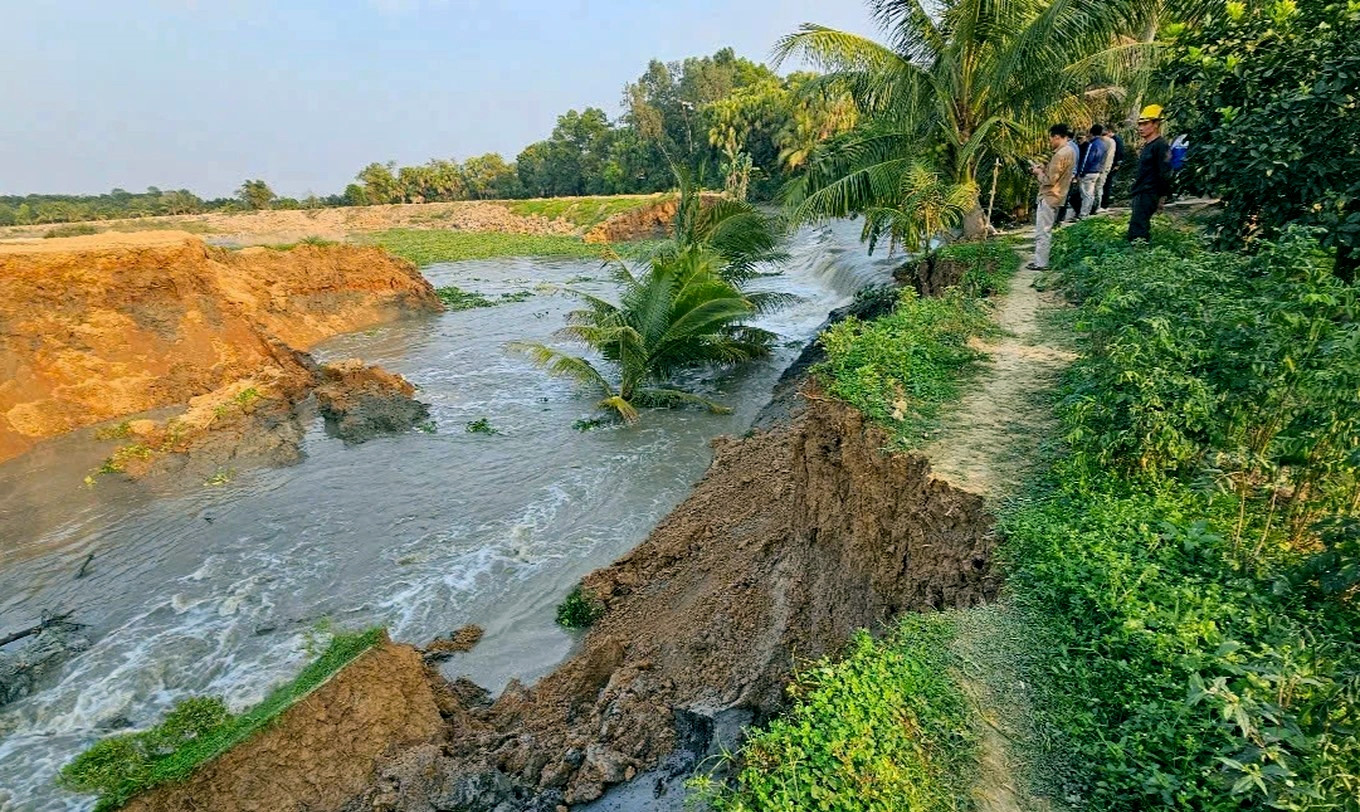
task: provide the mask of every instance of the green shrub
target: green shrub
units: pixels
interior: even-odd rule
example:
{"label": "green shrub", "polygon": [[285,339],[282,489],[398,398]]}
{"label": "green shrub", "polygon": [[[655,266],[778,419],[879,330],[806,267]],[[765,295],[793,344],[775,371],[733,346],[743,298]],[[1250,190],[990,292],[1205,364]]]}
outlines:
{"label": "green shrub", "polygon": [[972,808],[970,795],[976,775],[977,747],[966,701],[952,675],[956,663],[948,648],[954,630],[948,615],[904,615],[892,635],[878,643],[866,632],[856,634],[843,658],[822,660],[798,674],[788,690],[794,706],[763,730],[752,732],[735,756],[740,769],[730,786],[705,775],[690,782],[716,812],[753,812],[757,810],[856,810],[929,812]]}
{"label": "green shrub", "polygon": [[586,628],[592,625],[603,615],[605,608],[602,602],[585,592],[582,586],[577,585],[556,608],[556,622],[565,628],[573,629]]}
{"label": "green shrub", "polygon": [[386,633],[379,627],[365,632],[334,636],[325,650],[292,680],[272,691],[262,702],[239,716],[229,713],[224,703],[216,697],[192,697],[177,703],[161,723],[145,731],[115,735],[98,741],[62,768],[58,781],[64,788],[98,795],[95,812],[119,809],[132,798],[159,785],[186,780],[197,767],[250,738],[364,652],[382,642]]}
{"label": "green shrub", "polygon": [[997,240],[951,243],[944,246],[935,254],[935,262],[950,261],[967,265],[958,285],[966,296],[981,297],[991,296],[1004,292],[1007,288],[1010,280],[1020,267],[1021,257],[1010,244]]}
{"label": "green shrub", "polygon": [[1071,793],[1088,810],[1354,809],[1360,787],[1360,620],[1354,600],[1359,570],[1355,523],[1360,416],[1354,406],[1360,386],[1360,348],[1355,291],[1338,282],[1312,234],[1291,231],[1253,257],[1204,251],[1193,236],[1163,227],[1149,248],[1125,244],[1120,224],[1095,221],[1064,229],[1055,251],[1066,288],[1079,303],[1075,319],[1085,353],[1068,371],[1059,410],[1071,456],[1055,465],[1034,496],[1005,517],[1003,556],[1011,591],[1050,644],[1035,681],[1035,711],[1081,775]]}
{"label": "green shrub", "polygon": [[922,431],[934,423],[942,406],[959,398],[961,380],[974,371],[984,355],[968,346],[968,338],[994,330],[985,310],[979,303],[957,292],[941,298],[920,298],[909,288],[902,290],[895,310],[889,315],[867,322],[851,317],[827,329],[820,338],[828,356],[813,372],[828,392],[893,430],[899,443],[909,446],[917,442]]}

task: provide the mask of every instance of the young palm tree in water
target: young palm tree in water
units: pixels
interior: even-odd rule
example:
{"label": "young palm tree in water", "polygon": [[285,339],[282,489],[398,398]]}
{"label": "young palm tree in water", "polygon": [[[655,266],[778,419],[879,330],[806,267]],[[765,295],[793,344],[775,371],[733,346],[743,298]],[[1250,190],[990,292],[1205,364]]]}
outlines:
{"label": "young palm tree in water", "polygon": [[674,387],[675,376],[682,371],[712,365],[734,364],[767,356],[777,336],[748,324],[749,319],[784,304],[784,294],[745,292],[740,285],[754,276],[762,263],[779,259],[777,223],[743,202],[719,199],[702,203],[696,189],[684,182],[673,235],[633,270],[621,261],[613,266],[612,277],[619,287],[618,304],[578,290],[565,291],[585,305],[567,315],[567,326],[558,331],[557,337],[587,346],[614,370],[612,378],[589,360],[540,343],[515,342],[509,348],[525,355],[551,374],[570,378],[601,395],[600,407],[614,411],[627,422],[637,421],[640,407],[700,405],[716,412],[728,411],[722,405]]}

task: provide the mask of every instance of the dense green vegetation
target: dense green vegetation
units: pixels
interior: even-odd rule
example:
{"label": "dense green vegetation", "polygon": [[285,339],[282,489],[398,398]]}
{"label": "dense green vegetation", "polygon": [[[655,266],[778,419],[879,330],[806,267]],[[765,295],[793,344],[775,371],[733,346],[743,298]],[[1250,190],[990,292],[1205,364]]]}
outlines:
{"label": "dense green vegetation", "polygon": [[411,261],[422,267],[433,263],[516,256],[584,258],[603,258],[609,251],[609,246],[589,244],[574,236],[513,234],[493,232],[469,232],[449,230],[391,229],[369,235],[367,239],[396,255]]}
{"label": "dense green vegetation", "polygon": [[987,311],[975,300],[958,292],[939,298],[919,298],[911,288],[904,288],[891,315],[865,322],[852,317],[832,326],[820,338],[828,357],[814,372],[828,393],[848,403],[890,428],[899,447],[916,446],[939,417],[941,407],[958,399],[962,384],[985,356],[967,345],[969,337],[992,330]]}
{"label": "dense green vegetation", "polygon": [[1322,226],[1321,241],[1339,251],[1338,273],[1351,280],[1360,262],[1360,130],[1360,5],[1354,2],[1231,2],[1216,4],[1200,25],[1177,28],[1166,77],[1176,82],[1175,109],[1178,124],[1194,147],[1184,186],[1223,198],[1220,244],[1228,248],[1246,241],[1270,240],[1290,223]]}
{"label": "dense green vegetation", "polygon": [[1068,452],[1027,502],[1006,519],[1008,575],[1016,597],[1049,636],[1036,705],[1075,767],[1068,779],[1085,809],[1353,809],[1360,794],[1360,625],[1355,598],[1360,579],[1357,464],[1360,460],[1360,358],[1356,291],[1332,276],[1331,261],[1308,232],[1291,231],[1253,257],[1205,251],[1191,234],[1161,227],[1150,249],[1128,247],[1114,222],[1092,221],[1063,231],[1058,254],[1064,288],[1078,304],[1076,320],[1085,354],[1068,373],[1059,408]]}
{"label": "dense green vegetation", "polygon": [[134,796],[162,784],[184,781],[196,768],[259,732],[359,655],[382,642],[386,633],[380,628],[359,633],[336,635],[318,658],[307,666],[291,681],[273,690],[263,701],[241,715],[231,714],[220,699],[213,697],[194,697],[180,701],[159,725],[139,732],[114,735],[100,740],[62,769],[60,783],[73,791],[98,794],[97,811],[119,809]]}
{"label": "dense green vegetation", "polygon": [[740,750],[741,768],[730,786],[702,776],[690,782],[716,812],[753,812],[757,810],[864,810],[868,812],[948,812],[970,808],[972,783],[976,774],[976,738],[965,700],[952,674],[956,664],[947,646],[954,632],[948,615],[906,615],[881,642],[861,631],[841,658],[820,660],[799,673],[789,688],[793,709],[747,739]]}

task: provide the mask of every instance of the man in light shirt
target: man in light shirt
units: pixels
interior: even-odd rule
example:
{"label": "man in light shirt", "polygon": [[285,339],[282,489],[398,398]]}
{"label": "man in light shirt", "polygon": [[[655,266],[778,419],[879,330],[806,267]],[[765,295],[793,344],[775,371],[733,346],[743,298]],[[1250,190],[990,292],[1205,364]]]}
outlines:
{"label": "man in light shirt", "polygon": [[1078,153],[1071,146],[1071,131],[1066,124],[1056,124],[1049,128],[1050,145],[1055,150],[1046,167],[1035,162],[1031,164],[1031,170],[1040,183],[1036,212],[1035,245],[1035,259],[1026,267],[1039,270],[1048,268],[1053,228],[1058,209],[1067,198],[1074,173]]}

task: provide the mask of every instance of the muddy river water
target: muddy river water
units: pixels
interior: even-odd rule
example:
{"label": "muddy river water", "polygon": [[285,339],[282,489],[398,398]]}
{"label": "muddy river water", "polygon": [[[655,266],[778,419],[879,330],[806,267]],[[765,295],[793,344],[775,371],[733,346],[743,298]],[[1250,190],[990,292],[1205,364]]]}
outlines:
{"label": "muddy river water", "polygon": [[[486,628],[479,646],[443,666],[497,691],[512,677],[531,682],[565,658],[575,639],[553,623],[554,606],[580,577],[634,547],[685,496],[709,463],[711,437],[744,432],[781,372],[830,311],[866,284],[886,282],[893,261],[864,256],[855,223],[802,230],[791,239],[783,274],[758,281],[757,286],[796,294],[798,302],[761,320],[782,342],[773,359],[738,371],[696,376],[693,387],[734,408],[729,416],[690,411],[648,412],[639,426],[579,431],[572,423],[594,415],[591,399],[501,350],[510,339],[548,340],[572,303],[556,295],[399,323],[329,341],[313,353],[323,360],[357,356],[407,376],[430,407],[436,430],[378,439],[350,448],[313,425],[304,443],[305,460],[289,468],[238,470],[226,483],[100,480],[92,489],[81,482],[110,449],[84,432],[51,441],[0,467],[0,634],[30,625],[45,611],[72,611],[93,644],[44,680],[35,694],[0,709],[0,810],[82,810],[93,800],[59,790],[52,782],[60,766],[101,734],[152,724],[175,701],[192,694],[221,694],[235,709],[260,700],[270,687],[294,674],[329,629],[386,625],[395,639],[421,644],[470,622]],[[431,281],[494,295],[565,282],[607,296],[610,290],[596,262],[510,259],[434,265],[424,270]],[[485,418],[500,434],[469,433],[466,424]],[[74,577],[92,553],[85,577]]]}

